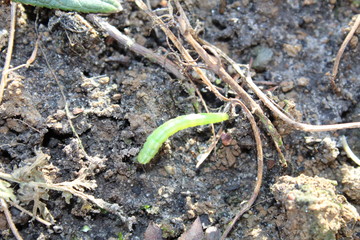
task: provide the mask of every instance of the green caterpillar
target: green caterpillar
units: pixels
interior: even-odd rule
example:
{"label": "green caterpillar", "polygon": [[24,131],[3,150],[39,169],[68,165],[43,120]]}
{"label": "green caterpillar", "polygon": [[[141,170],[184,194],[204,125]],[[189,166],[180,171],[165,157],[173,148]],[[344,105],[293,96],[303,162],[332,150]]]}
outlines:
{"label": "green caterpillar", "polygon": [[75,11],[87,13],[111,13],[118,12],[122,10],[119,0],[12,0],[15,2],[36,6],[69,11]]}
{"label": "green caterpillar", "polygon": [[181,130],[192,127],[214,123],[221,122],[229,119],[229,115],[225,113],[202,113],[198,114],[191,114],[177,117],[166,122],[153,131],[148,137],[143,147],[139,153],[137,157],[137,161],[142,164],[147,164],[156,154],[159,150],[163,143],[172,135],[176,133]]}

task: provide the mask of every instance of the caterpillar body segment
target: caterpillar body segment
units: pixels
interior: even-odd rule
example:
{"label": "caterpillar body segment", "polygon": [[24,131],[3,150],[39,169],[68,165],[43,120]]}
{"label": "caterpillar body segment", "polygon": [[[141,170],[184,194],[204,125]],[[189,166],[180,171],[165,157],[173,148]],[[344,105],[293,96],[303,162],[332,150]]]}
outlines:
{"label": "caterpillar body segment", "polygon": [[137,157],[137,161],[142,164],[147,164],[154,157],[161,147],[164,142],[171,136],[181,130],[192,127],[214,123],[221,122],[229,119],[229,115],[225,113],[201,113],[199,114],[191,114],[177,117],[166,122],[153,131],[148,137],[143,147],[139,153]]}

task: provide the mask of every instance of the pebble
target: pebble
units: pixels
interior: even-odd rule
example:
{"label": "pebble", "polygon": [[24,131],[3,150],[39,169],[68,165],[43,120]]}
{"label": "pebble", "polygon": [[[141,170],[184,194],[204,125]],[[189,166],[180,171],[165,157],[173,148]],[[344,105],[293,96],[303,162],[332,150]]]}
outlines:
{"label": "pebble", "polygon": [[6,46],[8,38],[8,31],[5,29],[1,29],[0,32],[0,49],[1,49]]}
{"label": "pebble", "polygon": [[291,91],[294,87],[294,82],[292,81],[284,81],[280,83],[281,90],[285,93]]}
{"label": "pebble", "polygon": [[286,53],[290,56],[292,57],[296,57],[302,49],[302,45],[300,44],[290,45],[292,44],[283,44],[283,48]]}
{"label": "pebble", "polygon": [[164,168],[168,175],[175,175],[175,170],[174,166],[170,165],[166,165],[168,166],[164,166]]}
{"label": "pebble", "polygon": [[359,40],[357,36],[353,36],[350,41],[349,44],[351,47],[351,48],[355,49],[357,47]]}
{"label": "pebble", "polygon": [[298,86],[305,87],[309,85],[310,79],[306,77],[301,77],[297,79],[297,84]]}
{"label": "pebble", "polygon": [[303,3],[304,6],[316,4],[317,1],[315,0],[304,0]]}
{"label": "pebble", "polygon": [[267,66],[271,60],[274,54],[272,49],[271,49],[267,47],[259,47],[255,49],[257,55],[253,63],[253,68],[255,69],[262,70],[266,69]]}

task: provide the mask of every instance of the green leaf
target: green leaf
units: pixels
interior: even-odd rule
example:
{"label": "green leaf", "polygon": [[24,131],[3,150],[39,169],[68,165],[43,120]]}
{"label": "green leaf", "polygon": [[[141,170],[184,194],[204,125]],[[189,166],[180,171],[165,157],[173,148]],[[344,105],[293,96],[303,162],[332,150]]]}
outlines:
{"label": "green leaf", "polygon": [[122,10],[119,0],[12,0],[15,2],[41,7],[43,7],[55,9],[59,9],[69,11],[75,11],[89,13],[111,13],[118,12]]}

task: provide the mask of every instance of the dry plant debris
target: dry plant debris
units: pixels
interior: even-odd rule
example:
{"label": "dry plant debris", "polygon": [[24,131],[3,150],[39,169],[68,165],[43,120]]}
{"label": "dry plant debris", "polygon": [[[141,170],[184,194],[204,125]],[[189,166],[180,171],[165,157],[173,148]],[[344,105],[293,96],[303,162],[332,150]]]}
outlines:
{"label": "dry plant debris", "polygon": [[[156,15],[148,9],[147,5],[140,0],[135,0],[136,4],[151,17],[155,24],[161,28],[168,38],[181,54],[178,58],[183,60],[179,64],[184,64],[184,71],[188,70],[190,67],[199,75],[203,82],[220,100],[240,103],[243,110],[248,109],[258,117],[267,131],[272,138],[275,146],[278,151],[282,165],[286,166],[286,161],[282,149],[283,143],[279,134],[271,122],[265,115],[261,107],[253,99],[229,74],[224,66],[226,62],[233,67],[242,79],[255,93],[272,112],[272,113],[297,130],[313,132],[326,131],[333,131],[348,128],[360,128],[360,122],[317,126],[298,122],[292,119],[274,104],[259,88],[253,81],[250,72],[250,66],[238,64],[216,47],[198,37],[195,30],[191,26],[186,14],[178,1],[174,1],[176,7],[176,11],[169,1],[168,6],[169,14],[166,16],[179,28],[175,30],[171,30],[166,23],[162,20],[163,18]],[[201,65],[200,60],[196,60],[188,53],[190,52],[178,37],[179,33],[183,38],[196,52],[205,65],[210,69],[221,79],[230,86],[231,89],[236,92],[238,99],[225,96],[212,84],[204,70],[198,67]],[[257,183],[252,196],[246,206],[242,208],[224,233],[221,239],[225,239],[238,219],[244,212],[248,210],[257,197],[261,182],[262,162],[262,157],[261,150],[258,149],[258,164],[259,162]],[[253,129],[256,134],[257,125]],[[173,12],[179,14],[175,17]]]}
{"label": "dry plant debris", "polygon": [[351,25],[351,29],[346,37],[343,42],[336,56],[333,68],[332,73],[330,76],[330,81],[333,89],[336,93],[340,93],[341,91],[342,90],[338,87],[336,85],[335,81],[337,76],[341,58],[346,48],[346,47],[351,40],[357,30],[360,29],[360,14],[356,16],[354,16],[354,20],[355,19],[352,26]]}
{"label": "dry plant debris", "polygon": [[[176,55],[175,59],[170,59],[147,49],[138,44],[98,17],[90,14],[89,19],[105,30],[121,43],[125,45],[131,50],[160,64],[180,79],[184,79],[195,72],[201,78],[203,83],[221,100],[241,107],[252,126],[257,144],[257,155],[258,166],[257,181],[252,195],[249,200],[236,216],[223,235],[222,239],[226,238],[232,228],[241,215],[250,208],[256,199],[261,186],[263,157],[259,130],[255,119],[258,119],[271,137],[278,152],[281,164],[286,167],[283,144],[281,137],[273,124],[266,115],[260,104],[246,91],[238,83],[226,70],[230,66],[236,71],[239,78],[247,87],[251,89],[262,102],[274,115],[296,130],[312,132],[327,131],[334,131],[347,128],[360,128],[360,123],[349,123],[317,126],[301,123],[294,120],[268,98],[253,81],[250,66],[237,63],[216,47],[197,36],[179,2],[175,1],[176,10],[168,1],[168,14],[164,16],[157,16],[140,0],[135,0],[136,4],[163,30],[169,40],[176,48],[172,54]],[[7,194],[6,202],[13,202],[13,196],[7,182],[15,182],[19,184],[24,202],[34,201],[33,217],[36,217],[38,210],[42,216],[52,222],[51,214],[47,211],[46,206],[42,204],[41,199],[46,199],[48,190],[54,190],[68,192],[85,200],[94,202],[98,206],[109,209],[109,204],[100,199],[96,199],[92,196],[82,193],[85,188],[91,189],[95,187],[92,182],[85,180],[86,174],[71,182],[54,184],[43,171],[57,171],[47,166],[48,155],[37,151],[37,157],[31,160],[34,162],[24,169],[20,168],[12,174],[1,173],[0,177],[6,181],[0,182],[0,190]],[[227,84],[233,91],[229,94],[212,83],[211,75],[207,71],[210,71]],[[0,104],[2,96],[1,89],[5,89],[9,61],[6,61],[2,77],[0,89]],[[325,229],[330,236],[339,229],[337,225],[333,228]],[[66,112],[71,126],[70,114],[66,105]],[[11,57],[12,47],[9,46],[7,54]],[[33,191],[33,198],[27,194],[28,191]],[[359,17],[358,17],[354,26],[358,25]],[[168,23],[176,23],[170,28]],[[76,132],[72,126],[74,134],[78,137]],[[78,144],[83,151],[80,140]],[[198,58],[193,57],[195,51]],[[21,179],[27,175],[29,179]],[[67,102],[63,92],[64,102]],[[92,159],[85,153],[87,159]],[[336,59],[340,61],[341,55]],[[163,22],[165,18],[169,22]],[[203,67],[206,66],[206,72]]]}
{"label": "dry plant debris", "polygon": [[[49,200],[49,190],[52,190],[62,192],[64,198],[67,203],[70,203],[70,199],[75,196],[81,199],[85,202],[91,202],[98,207],[106,210],[120,217],[130,228],[134,219],[132,219],[125,217],[120,207],[116,204],[112,204],[83,192],[88,189],[92,190],[98,186],[93,180],[87,180],[87,177],[91,174],[93,174],[94,166],[90,165],[98,165],[100,161],[94,157],[90,162],[89,166],[79,170],[78,177],[72,181],[56,183],[54,183],[55,177],[58,170],[53,165],[48,162],[50,158],[49,154],[45,154],[40,150],[35,150],[36,156],[25,161],[26,165],[16,169],[11,174],[5,173],[0,171],[0,179],[4,179],[0,181],[0,191],[5,194],[0,198],[16,207],[18,202],[24,204],[29,205],[29,203],[33,202],[33,208],[32,213],[27,212],[35,219],[49,226],[55,224],[55,220],[48,209],[46,205],[42,200]],[[14,194],[9,182],[19,184],[19,188]]]}

